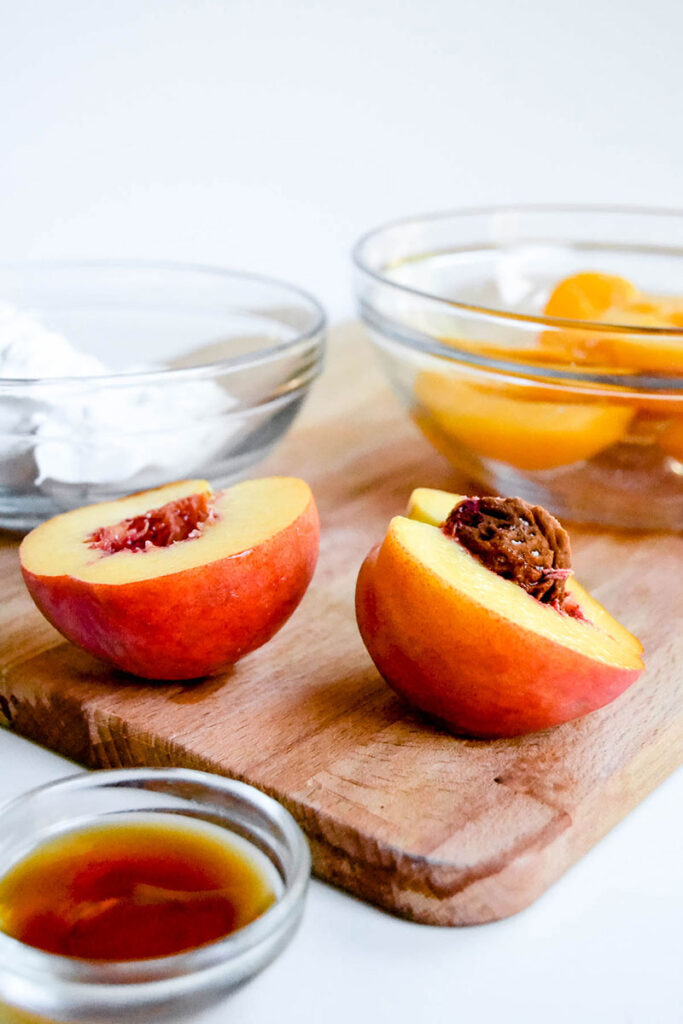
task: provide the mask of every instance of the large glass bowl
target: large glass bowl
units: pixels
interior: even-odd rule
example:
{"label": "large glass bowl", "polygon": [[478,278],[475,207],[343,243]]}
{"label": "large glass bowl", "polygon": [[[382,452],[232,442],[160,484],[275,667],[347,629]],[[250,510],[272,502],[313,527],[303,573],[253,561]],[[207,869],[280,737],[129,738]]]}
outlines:
{"label": "large glass bowl", "polygon": [[425,436],[480,488],[523,497],[570,519],[635,528],[683,528],[683,326],[663,327],[555,319],[543,315],[546,299],[559,280],[586,270],[627,277],[644,292],[683,297],[683,212],[561,207],[529,207],[446,213],[393,223],[367,234],[354,249],[356,290],[360,312],[379,351],[391,382]]}
{"label": "large glass bowl", "polygon": [[[20,371],[33,373],[32,380],[0,375],[0,527],[25,530],[53,514],[85,504],[107,500],[181,478],[206,477],[218,488],[245,475],[286,432],[323,363],[325,315],[317,300],[295,287],[264,278],[212,268],[127,263],[65,264],[0,265],[0,367],[15,367],[26,322],[2,315],[8,307],[32,317],[53,333],[33,341],[33,360]],[[60,359],[68,371],[86,375],[54,378],[39,373],[49,363],[60,372]],[[85,358],[64,360],[59,334]],[[90,359],[97,360],[111,372],[91,372]],[[13,363],[2,354],[12,340],[15,345]]]}

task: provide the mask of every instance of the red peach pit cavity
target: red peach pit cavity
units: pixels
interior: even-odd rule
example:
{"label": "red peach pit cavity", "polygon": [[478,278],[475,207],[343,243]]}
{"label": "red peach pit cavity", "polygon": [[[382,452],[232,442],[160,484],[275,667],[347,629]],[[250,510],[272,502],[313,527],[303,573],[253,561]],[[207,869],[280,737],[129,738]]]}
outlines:
{"label": "red peach pit cavity", "polygon": [[215,519],[214,502],[217,495],[206,493],[198,493],[168,503],[138,516],[124,520],[112,526],[100,527],[85,539],[90,548],[101,550],[105,556],[124,550],[143,551],[153,547],[167,547],[175,543],[199,537],[205,524]]}

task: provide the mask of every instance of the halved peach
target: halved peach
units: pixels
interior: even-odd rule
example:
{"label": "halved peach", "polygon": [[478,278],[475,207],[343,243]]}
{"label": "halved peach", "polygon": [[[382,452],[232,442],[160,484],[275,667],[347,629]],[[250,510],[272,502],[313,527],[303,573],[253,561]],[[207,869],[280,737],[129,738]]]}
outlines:
{"label": "halved peach", "polygon": [[186,679],[219,672],[266,642],[284,624],[299,603],[313,575],[318,553],[319,519],[309,485],[295,478],[276,477],[247,481],[215,494],[205,480],[183,481],[107,503],[88,506],[52,518],[27,535],[19,548],[22,572],[34,602],[50,622],[71,641],[125,671],[148,678]]}
{"label": "halved peach", "polygon": [[415,396],[427,414],[444,434],[459,441],[480,455],[526,470],[550,469],[588,459],[622,438],[633,415],[633,408],[607,401],[581,400],[574,395],[570,401],[532,400],[510,397],[501,389],[481,385],[435,372],[423,371],[415,382]]}
{"label": "halved peach", "polygon": [[453,731],[483,737],[506,737],[548,728],[588,713],[612,701],[637,678],[643,668],[640,643],[573,579],[568,587],[575,609],[573,615],[541,602],[512,581],[493,573],[457,541],[445,535],[435,521],[463,500],[461,496],[421,490],[412,496],[410,510],[416,518],[394,517],[382,543],[367,556],[359,575],[356,594],[357,619],[363,640],[380,673],[393,688],[421,710],[445,722]]}

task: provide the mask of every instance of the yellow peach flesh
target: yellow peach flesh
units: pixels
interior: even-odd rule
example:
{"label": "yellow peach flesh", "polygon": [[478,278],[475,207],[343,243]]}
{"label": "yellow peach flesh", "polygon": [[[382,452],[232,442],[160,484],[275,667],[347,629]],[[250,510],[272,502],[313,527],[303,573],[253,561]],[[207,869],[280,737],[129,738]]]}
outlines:
{"label": "yellow peach flesh", "polygon": [[[463,547],[429,524],[396,516],[390,524],[388,533],[410,559],[421,567],[421,571],[431,574],[444,586],[465,591],[470,599],[495,615],[535,634],[596,661],[623,668],[641,668],[642,664],[633,645],[626,646],[613,635],[616,630],[608,632],[592,623],[558,613],[556,609],[539,601],[521,589],[517,584],[490,571]],[[623,628],[605,611],[603,616],[621,632]]]}
{"label": "yellow peach flesh", "polygon": [[285,528],[304,512],[311,499],[310,489],[304,482],[293,478],[276,477],[265,480],[246,481],[216,495],[214,507],[218,520],[196,538],[167,546],[147,549],[144,553],[127,550],[106,554],[89,546],[86,540],[97,528],[110,526],[193,494],[213,493],[206,480],[189,480],[171,484],[117,501],[88,506],[53,518],[32,531],[22,543],[21,558],[34,574],[45,577],[67,575],[88,583],[102,584],[140,581],[180,572],[256,547]]}
{"label": "yellow peach flesh", "polygon": [[616,325],[633,328],[658,329],[658,334],[640,334],[633,332],[584,331],[577,329],[548,330],[541,333],[541,343],[569,359],[605,362],[609,365],[634,371],[679,372],[683,369],[683,341],[680,334],[666,333],[682,327],[681,300],[666,296],[646,295],[625,279],[594,272],[583,272],[559,282],[549,298],[544,311],[547,317]]}
{"label": "yellow peach flesh", "polygon": [[437,426],[448,436],[458,440],[482,456],[505,462],[522,469],[537,470],[554,468],[589,458],[619,440],[624,434],[634,412],[628,406],[605,402],[575,400],[570,402],[543,400],[524,400],[504,394],[505,382],[498,391],[492,386],[484,387],[442,374],[425,371],[418,376],[415,386],[416,398]]}
{"label": "yellow peach flesh", "polygon": [[[628,645],[638,654],[642,653],[642,643],[617,620],[572,576],[566,581],[566,590],[578,603],[583,613],[590,623],[607,633],[619,643]],[[446,519],[453,508],[463,500],[465,496],[437,489],[419,488],[413,491],[410,497],[406,515],[411,519],[433,526],[439,527]]]}
{"label": "yellow peach flesh", "polygon": [[683,462],[683,418],[673,421],[667,425],[658,438],[658,442],[664,451],[678,460]]}
{"label": "yellow peach flesh", "polygon": [[621,307],[638,300],[639,293],[635,286],[625,278],[598,272],[586,271],[567,277],[558,283],[546,303],[545,312],[548,317],[584,320],[599,320],[611,307]]}

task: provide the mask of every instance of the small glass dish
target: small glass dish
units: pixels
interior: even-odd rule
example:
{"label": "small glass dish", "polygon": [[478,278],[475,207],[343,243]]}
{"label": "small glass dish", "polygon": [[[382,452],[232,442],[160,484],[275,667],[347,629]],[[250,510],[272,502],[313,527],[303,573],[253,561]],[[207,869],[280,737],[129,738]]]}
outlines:
{"label": "small glass dish", "polygon": [[[521,207],[442,213],[393,223],[367,234],[354,249],[356,291],[360,313],[377,347],[391,383],[422,433],[479,489],[520,496],[569,519],[639,529],[681,529],[683,525],[683,314],[677,328],[551,318],[543,314],[547,297],[560,280],[580,272],[595,271],[626,278],[648,294],[683,297],[683,212],[564,207]],[[583,346],[582,359],[573,355]]]}
{"label": "small glass dish", "polygon": [[310,853],[305,837],[292,817],[279,803],[249,785],[221,777],[185,769],[135,769],[80,774],[31,791],[0,809],[0,877],[45,841],[85,827],[157,816],[181,815],[184,819],[211,824],[249,841],[268,858],[281,882],[273,905],[248,925],[222,939],[174,956],[125,962],[86,961],[50,954],[26,945],[0,931],[0,1017],[3,1006],[55,1022],[126,1024],[130,1022],[179,1021],[212,1005],[270,963],[289,942],[301,920],[310,872]]}
{"label": "small glass dish", "polygon": [[274,280],[214,268],[142,263],[28,263],[0,265],[0,527],[23,531],[60,512],[185,478],[207,477],[217,489],[243,477],[286,432],[323,364],[325,315],[317,300],[297,288]]}

